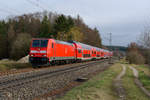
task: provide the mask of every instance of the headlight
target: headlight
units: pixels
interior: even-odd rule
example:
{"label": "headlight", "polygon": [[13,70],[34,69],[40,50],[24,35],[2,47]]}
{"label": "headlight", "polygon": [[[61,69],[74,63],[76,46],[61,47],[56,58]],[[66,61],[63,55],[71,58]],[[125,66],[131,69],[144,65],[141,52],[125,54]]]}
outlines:
{"label": "headlight", "polygon": [[45,57],[46,57],[46,55],[42,55]]}
{"label": "headlight", "polygon": [[34,56],[32,53],[31,56]]}

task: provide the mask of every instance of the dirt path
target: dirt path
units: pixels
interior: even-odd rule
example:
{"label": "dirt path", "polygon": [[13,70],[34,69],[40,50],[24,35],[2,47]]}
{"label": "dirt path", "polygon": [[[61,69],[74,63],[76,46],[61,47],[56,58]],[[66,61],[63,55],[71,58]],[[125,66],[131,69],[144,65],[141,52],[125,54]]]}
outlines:
{"label": "dirt path", "polygon": [[150,92],[146,89],[143,87],[143,85],[138,78],[138,71],[133,67],[129,66],[130,69],[132,69],[135,79],[134,80],[136,85],[149,97],[150,97]]}
{"label": "dirt path", "polygon": [[119,96],[119,100],[126,100],[126,96],[125,89],[123,87],[121,79],[125,74],[126,72],[126,66],[122,65],[122,69],[123,68],[121,73],[115,78],[114,82],[114,86],[118,96]]}
{"label": "dirt path", "polygon": [[133,67],[129,66],[130,70],[131,68],[133,72],[135,78],[138,78],[138,71]]}

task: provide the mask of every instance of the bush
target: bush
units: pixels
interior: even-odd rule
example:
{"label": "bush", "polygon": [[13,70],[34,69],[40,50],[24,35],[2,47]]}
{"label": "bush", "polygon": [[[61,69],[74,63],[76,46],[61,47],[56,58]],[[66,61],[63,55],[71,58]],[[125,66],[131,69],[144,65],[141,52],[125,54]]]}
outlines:
{"label": "bush", "polygon": [[148,50],[143,50],[141,51],[145,59],[146,64],[150,64],[150,49],[146,49]]}
{"label": "bush", "polygon": [[127,60],[128,60],[130,64],[144,64],[145,62],[145,60],[143,56],[137,52],[133,51],[131,51],[127,53]]}
{"label": "bush", "polygon": [[29,34],[25,33],[20,33],[17,37],[13,44],[12,43],[12,48],[10,52],[10,58],[16,60],[20,59],[20,58],[25,56],[28,55],[29,51],[30,44],[31,40],[31,36]]}

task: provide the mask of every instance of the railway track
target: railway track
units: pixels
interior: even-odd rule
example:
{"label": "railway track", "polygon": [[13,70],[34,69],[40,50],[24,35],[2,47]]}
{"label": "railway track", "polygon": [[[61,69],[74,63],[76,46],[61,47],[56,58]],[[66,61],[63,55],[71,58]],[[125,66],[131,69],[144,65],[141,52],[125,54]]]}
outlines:
{"label": "railway track", "polygon": [[[25,87],[31,84],[31,88],[33,84],[31,83],[35,83],[34,84],[39,81],[44,82],[44,80],[49,80],[54,77],[60,76],[66,74],[67,76],[67,73],[72,73],[76,71],[83,70],[91,66],[96,65],[100,63],[107,61],[105,60],[101,60],[103,61],[98,61],[90,62],[83,64],[77,65],[73,65],[70,67],[64,68],[53,70],[49,70],[47,69],[35,71],[26,73],[18,74],[14,77],[14,75],[7,76],[3,77],[0,78],[0,99],[1,97],[5,99],[6,98],[15,98],[15,99],[19,96],[13,97],[13,93],[12,95],[10,95],[13,90],[17,91],[18,89],[18,92],[21,87]],[[37,94],[33,96],[37,96],[40,94]],[[27,99],[27,97],[24,98]],[[8,92],[9,90],[9,94]],[[31,98],[33,98],[32,96]]]}
{"label": "railway track", "polygon": [[4,80],[0,80],[0,90],[4,89],[9,88],[12,86],[15,87],[13,86],[18,86],[24,84],[30,83],[31,82],[36,81],[40,79],[44,79],[44,78],[56,76],[56,75],[66,73],[72,71],[80,70],[81,69],[89,66],[96,63],[101,63],[99,62],[93,62],[91,63],[92,62],[85,64],[81,65],[77,65],[72,67],[66,68],[59,70],[54,71],[48,70],[43,72],[42,70],[42,72],[29,75],[25,76],[26,75],[22,75],[22,77]]}

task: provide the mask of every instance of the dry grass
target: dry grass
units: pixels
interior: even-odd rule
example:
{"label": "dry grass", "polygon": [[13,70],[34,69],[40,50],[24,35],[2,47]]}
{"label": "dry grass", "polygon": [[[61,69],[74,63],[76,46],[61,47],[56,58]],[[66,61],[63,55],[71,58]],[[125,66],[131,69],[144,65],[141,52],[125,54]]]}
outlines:
{"label": "dry grass", "polygon": [[6,60],[0,60],[0,71],[5,71],[13,69],[17,69],[28,68],[33,67],[28,63],[18,63],[14,61]]}
{"label": "dry grass", "polygon": [[13,63],[15,63],[15,61],[6,59],[2,60],[0,60],[0,64]]}

